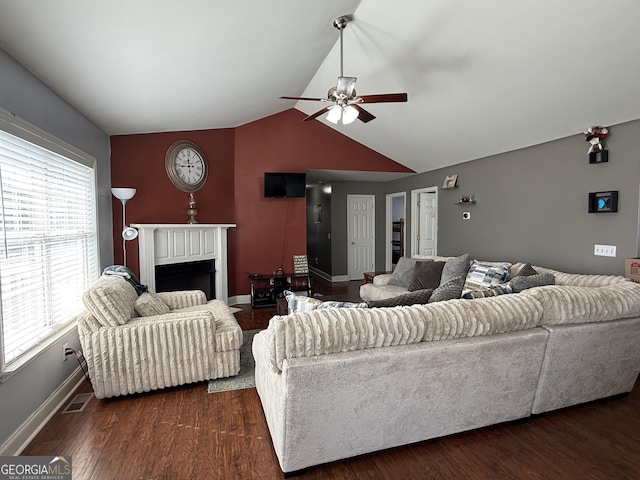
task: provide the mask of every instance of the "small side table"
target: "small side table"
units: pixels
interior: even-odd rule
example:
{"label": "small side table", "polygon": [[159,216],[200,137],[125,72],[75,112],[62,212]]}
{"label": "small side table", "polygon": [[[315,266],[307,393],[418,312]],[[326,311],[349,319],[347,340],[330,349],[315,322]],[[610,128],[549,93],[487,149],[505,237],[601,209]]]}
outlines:
{"label": "small side table", "polygon": [[288,303],[286,299],[282,297],[278,297],[276,300],[277,311],[277,315],[287,315],[288,313]]}
{"label": "small side table", "polygon": [[374,277],[381,274],[388,274],[393,272],[387,271],[376,271],[374,272],[364,272],[363,276],[364,274],[363,284],[369,283],[373,283],[373,277]]}

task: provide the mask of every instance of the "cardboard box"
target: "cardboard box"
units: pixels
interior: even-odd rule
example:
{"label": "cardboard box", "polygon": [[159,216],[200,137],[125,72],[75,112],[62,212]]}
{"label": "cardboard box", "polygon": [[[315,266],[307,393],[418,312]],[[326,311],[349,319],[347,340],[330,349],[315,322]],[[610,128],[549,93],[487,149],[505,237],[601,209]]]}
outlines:
{"label": "cardboard box", "polygon": [[625,261],[625,277],[630,279],[635,282],[640,283],[640,259],[636,258],[626,258]]}

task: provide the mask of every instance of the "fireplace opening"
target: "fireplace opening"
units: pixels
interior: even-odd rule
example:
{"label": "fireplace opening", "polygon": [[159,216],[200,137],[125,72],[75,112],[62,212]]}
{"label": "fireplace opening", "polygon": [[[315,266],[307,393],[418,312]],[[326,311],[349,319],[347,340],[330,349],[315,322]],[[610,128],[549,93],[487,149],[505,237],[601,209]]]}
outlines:
{"label": "fireplace opening", "polygon": [[157,265],[155,269],[156,292],[164,292],[182,290],[202,290],[205,294],[208,300],[215,299],[215,260],[202,260],[204,261],[189,262],[165,265]]}

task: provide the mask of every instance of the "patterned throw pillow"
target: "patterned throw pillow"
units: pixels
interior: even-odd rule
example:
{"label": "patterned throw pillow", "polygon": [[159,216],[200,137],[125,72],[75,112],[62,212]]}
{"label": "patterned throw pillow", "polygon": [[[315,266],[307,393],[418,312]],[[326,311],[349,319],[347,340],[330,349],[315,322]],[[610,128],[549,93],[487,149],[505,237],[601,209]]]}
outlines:
{"label": "patterned throw pillow", "polygon": [[154,292],[145,292],[140,295],[134,304],[134,308],[137,314],[142,317],[166,314],[170,313],[170,309]]}
{"label": "patterned throw pillow", "polygon": [[469,269],[469,254],[465,254],[458,257],[452,257],[447,260],[443,269],[442,276],[441,275],[440,286],[455,278],[460,277],[463,279],[465,278]]}
{"label": "patterned throw pillow", "polygon": [[410,292],[418,290],[429,289],[434,289],[438,287],[440,283],[441,276],[445,263],[444,261],[431,261],[427,262],[421,261],[417,261],[413,271],[413,276],[408,288]]}
{"label": "patterned throw pillow", "polygon": [[509,282],[512,289],[514,293],[518,293],[526,289],[540,286],[551,285],[555,285],[555,275],[548,273],[543,273],[539,274],[532,275],[526,276],[516,276]]}
{"label": "patterned throw pillow", "polygon": [[368,307],[367,303],[363,302],[359,303],[348,302],[338,301],[334,301],[328,300],[330,301],[324,301],[316,308],[320,309],[335,308],[366,308]]}
{"label": "patterned throw pillow", "polygon": [[315,298],[303,296],[298,296],[293,292],[288,290],[284,290],[283,294],[288,303],[288,313],[309,311],[318,308],[319,305],[323,303],[323,302]]}
{"label": "patterned throw pillow", "polygon": [[455,277],[446,282],[435,289],[428,300],[428,303],[431,303],[461,298],[464,283],[462,277]]}
{"label": "patterned throw pillow", "polygon": [[418,304],[426,304],[434,290],[429,289],[425,289],[423,290],[419,290],[405,294],[381,300],[377,300],[366,302],[369,308],[389,307],[402,306],[408,306]]}
{"label": "patterned throw pillow", "polygon": [[478,285],[485,287],[495,286],[505,282],[509,272],[508,268],[504,266],[496,266],[474,262],[470,267],[466,279],[466,283]]}

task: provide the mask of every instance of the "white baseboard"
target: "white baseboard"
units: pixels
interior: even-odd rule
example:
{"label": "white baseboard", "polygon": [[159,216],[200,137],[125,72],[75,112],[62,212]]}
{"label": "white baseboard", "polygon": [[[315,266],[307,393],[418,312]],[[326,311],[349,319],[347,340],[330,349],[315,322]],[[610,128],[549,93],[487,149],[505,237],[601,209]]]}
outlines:
{"label": "white baseboard", "polygon": [[349,281],[348,275],[342,275],[332,276],[318,269],[313,267],[309,267],[310,272],[332,283],[337,282],[344,282]]}
{"label": "white baseboard", "polygon": [[7,440],[0,448],[0,456],[18,456],[53,416],[67,401],[79,386],[84,379],[84,373],[79,366],[45,401]]}
{"label": "white baseboard", "polygon": [[235,296],[229,297],[228,301],[228,305],[231,306],[242,304],[251,304],[251,296],[249,295],[237,295]]}

